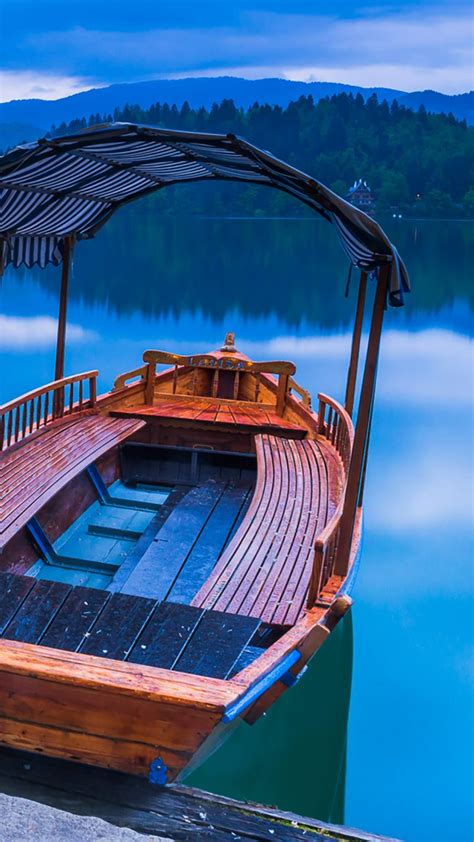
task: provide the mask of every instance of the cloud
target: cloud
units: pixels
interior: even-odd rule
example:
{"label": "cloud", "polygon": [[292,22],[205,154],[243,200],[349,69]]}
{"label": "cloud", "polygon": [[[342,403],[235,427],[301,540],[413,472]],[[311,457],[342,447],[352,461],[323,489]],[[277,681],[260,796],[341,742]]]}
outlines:
{"label": "cloud", "polygon": [[[42,349],[46,349],[55,345],[57,332],[57,321],[50,316],[22,317],[0,315],[0,351]],[[86,342],[96,338],[96,334],[92,331],[85,329],[79,325],[67,324],[67,343],[74,343]]]}
{"label": "cloud", "polygon": [[[395,451],[383,453],[383,494],[379,485],[380,475],[372,480],[369,475],[369,492],[366,496],[367,524],[370,530],[397,533],[409,530],[422,532],[431,527],[441,530],[440,534],[445,539],[447,528],[461,527],[471,529],[473,512],[472,499],[472,465],[469,456],[461,447],[444,450],[434,443],[432,437],[421,443],[410,438],[404,440]],[[383,440],[383,429],[379,437]],[[372,464],[375,469],[375,459]]]}
{"label": "cloud", "polygon": [[99,86],[90,79],[59,74],[27,71],[0,70],[0,102],[5,102],[14,99],[26,99],[39,97],[46,100],[52,100],[90,89],[92,85]]}
{"label": "cloud", "polygon": [[472,81],[471,13],[468,7],[434,8],[396,10],[380,8],[356,13],[354,17],[332,15],[249,12],[240,14],[238,22],[223,26],[149,28],[145,31],[102,31],[82,26],[60,31],[38,33],[25,39],[25,45],[32,55],[47,57],[69,67],[73,79],[83,79],[84,70],[93,64],[98,77],[117,79],[175,77],[230,73],[255,78],[271,75],[303,80],[342,81],[348,83],[395,87],[409,90],[435,87],[448,93],[470,88]]}

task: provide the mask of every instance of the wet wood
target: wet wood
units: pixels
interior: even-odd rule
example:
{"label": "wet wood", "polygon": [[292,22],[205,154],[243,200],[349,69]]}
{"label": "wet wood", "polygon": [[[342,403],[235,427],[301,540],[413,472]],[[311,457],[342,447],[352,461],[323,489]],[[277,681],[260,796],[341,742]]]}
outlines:
{"label": "wet wood", "polygon": [[109,410],[113,417],[126,418],[132,417],[150,421],[155,418],[163,423],[182,422],[199,422],[199,426],[229,428],[244,432],[250,429],[253,433],[270,432],[288,437],[303,438],[307,435],[307,430],[302,426],[288,421],[280,416],[272,405],[253,405],[249,403],[232,402],[230,405],[222,400],[210,398],[197,398],[181,395],[171,398],[155,398],[154,406],[137,405]]}
{"label": "wet wood", "polygon": [[324,440],[299,442],[264,435],[256,438],[258,468],[256,489],[250,506],[241,525],[219,560],[207,581],[192,600],[193,605],[259,618],[265,621],[284,625],[295,623],[304,610],[313,564],[313,549],[318,533],[322,531],[335,510],[335,503],[340,497],[342,482],[342,467]]}
{"label": "wet wood", "polygon": [[143,421],[128,419],[115,419],[98,415],[89,415],[64,421],[60,424],[44,430],[41,435],[26,441],[12,452],[8,451],[0,457],[1,472],[0,493],[4,496],[0,522],[0,549],[53,497],[72,479],[99,457],[141,428]]}
{"label": "wet wood", "polygon": [[[59,419],[81,413],[94,407],[96,402],[96,379],[99,371],[95,370],[59,379],[24,394],[0,406],[0,451],[14,448],[24,442],[25,438],[38,435],[46,426],[50,426]],[[89,395],[86,399],[84,393],[84,382],[88,383]],[[69,400],[65,397],[68,390]]]}
{"label": "wet wood", "polygon": [[242,651],[249,643],[260,624],[259,620],[248,617],[236,616],[216,611],[205,612],[194,634],[175,665],[176,670],[184,672],[191,672],[195,675],[203,675],[218,678],[226,678],[229,674],[240,656]]}
{"label": "wet wood", "polygon": [[159,606],[136,643],[129,656],[129,660],[134,663],[167,669],[172,669],[188,642],[203,614],[203,610],[187,605],[178,605],[168,601]]}
{"label": "wet wood", "polygon": [[27,798],[77,815],[96,816],[121,827],[128,827],[140,833],[159,835],[182,842],[195,842],[197,838],[214,842],[235,842],[238,838],[253,842],[273,841],[278,842],[303,842],[339,840],[346,842],[396,842],[358,830],[326,823],[275,808],[239,801],[181,785],[158,787],[129,775],[35,755],[22,751],[3,749],[0,753],[0,791],[19,798]]}
{"label": "wet wood", "polygon": [[45,633],[38,642],[44,646],[72,651],[77,651],[85,636],[90,630],[93,624],[109,598],[107,593],[96,589],[77,586],[73,588]]}
{"label": "wet wood", "polygon": [[35,581],[34,587],[30,591],[12,619],[3,632],[3,638],[22,641],[28,643],[37,643],[52,621],[64,602],[71,589],[69,585],[59,582],[52,582],[45,580]]}
{"label": "wet wood", "polygon": [[141,632],[156,606],[154,599],[134,598],[121,593],[113,593],[110,598],[90,629],[87,636],[81,645],[79,651],[85,654],[98,656],[111,659],[124,660],[134,645]]}
{"label": "wet wood", "polygon": [[0,575],[0,635],[1,635],[20,607],[35,583],[33,578],[12,575],[10,574]]}

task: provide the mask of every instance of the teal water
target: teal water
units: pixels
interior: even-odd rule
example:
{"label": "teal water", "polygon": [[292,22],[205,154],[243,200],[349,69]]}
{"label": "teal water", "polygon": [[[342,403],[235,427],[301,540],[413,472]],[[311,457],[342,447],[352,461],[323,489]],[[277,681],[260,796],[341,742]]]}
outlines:
{"label": "teal water", "polygon": [[[472,223],[387,221],[387,228],[409,267],[414,289],[404,309],[387,312],[366,492],[364,549],[352,616],[327,643],[304,678],[253,729],[243,725],[193,777],[193,783],[233,795],[253,798],[328,819],[411,840],[472,840],[473,729],[472,706],[472,447],[472,266],[474,239]],[[136,206],[124,209],[92,242],[78,245],[71,282],[66,373],[99,367],[101,389],[109,388],[116,374],[138,365],[144,349],[154,347],[186,353],[217,347],[227,330],[235,330],[239,347],[254,358],[290,358],[297,364],[297,379],[309,389],[342,398],[356,288],[344,299],[347,264],[332,228],[320,220],[156,220]],[[7,272],[0,286],[0,402],[52,379],[59,270]]]}

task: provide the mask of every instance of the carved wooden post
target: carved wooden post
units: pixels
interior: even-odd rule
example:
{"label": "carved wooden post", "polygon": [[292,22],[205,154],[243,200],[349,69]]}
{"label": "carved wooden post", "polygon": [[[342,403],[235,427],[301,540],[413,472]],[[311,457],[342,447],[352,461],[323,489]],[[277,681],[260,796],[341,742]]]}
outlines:
{"label": "carved wooden post", "polygon": [[146,379],[145,396],[145,403],[150,406],[152,406],[154,402],[154,390],[156,374],[156,363],[148,362],[147,369]]}
{"label": "carved wooden post", "polygon": [[360,278],[357,305],[352,340],[350,361],[348,371],[345,398],[345,410],[352,416],[357,375],[363,319],[365,304],[367,281],[367,273],[362,270]]}
{"label": "carved wooden post", "polygon": [[352,538],[358,503],[360,486],[366,454],[366,450],[370,425],[372,404],[380,344],[381,333],[389,279],[390,265],[386,264],[380,270],[374,304],[360,400],[359,404],[352,456],[350,464],[342,516],[338,549],[334,573],[345,577],[349,566]]}
{"label": "carved wooden post", "polygon": [[283,416],[284,411],[286,403],[286,399],[288,387],[289,374],[280,374],[279,377],[277,398],[276,411],[279,416]]}
{"label": "carved wooden post", "polygon": [[91,407],[95,407],[97,398],[97,380],[96,376],[92,376],[89,381],[89,385],[90,403]]}

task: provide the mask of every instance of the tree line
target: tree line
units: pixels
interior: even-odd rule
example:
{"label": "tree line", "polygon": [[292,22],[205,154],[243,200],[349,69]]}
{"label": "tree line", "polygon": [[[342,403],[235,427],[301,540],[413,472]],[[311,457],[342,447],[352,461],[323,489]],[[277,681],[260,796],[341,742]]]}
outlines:
{"label": "tree line", "polygon": [[[399,105],[395,99],[389,107],[386,101],[379,102],[375,93],[365,101],[361,95],[341,93],[315,102],[311,96],[303,96],[285,107],[256,103],[248,109],[237,108],[232,100],[225,100],[209,108],[192,109],[186,101],[181,107],[157,103],[146,109],[133,105],[116,108],[113,114],[96,114],[52,127],[50,136],[69,134],[92,125],[110,121],[140,123],[159,127],[193,131],[237,134],[318,179],[340,195],[346,196],[349,186],[359,177],[365,179],[373,190],[377,212],[397,211],[409,216],[474,216],[474,129],[451,115],[428,113],[422,105],[416,112]],[[143,200],[148,204],[159,205],[164,212],[252,215],[307,215],[307,208],[285,194],[250,185],[235,185],[222,182],[217,185],[189,184],[158,193]]]}

